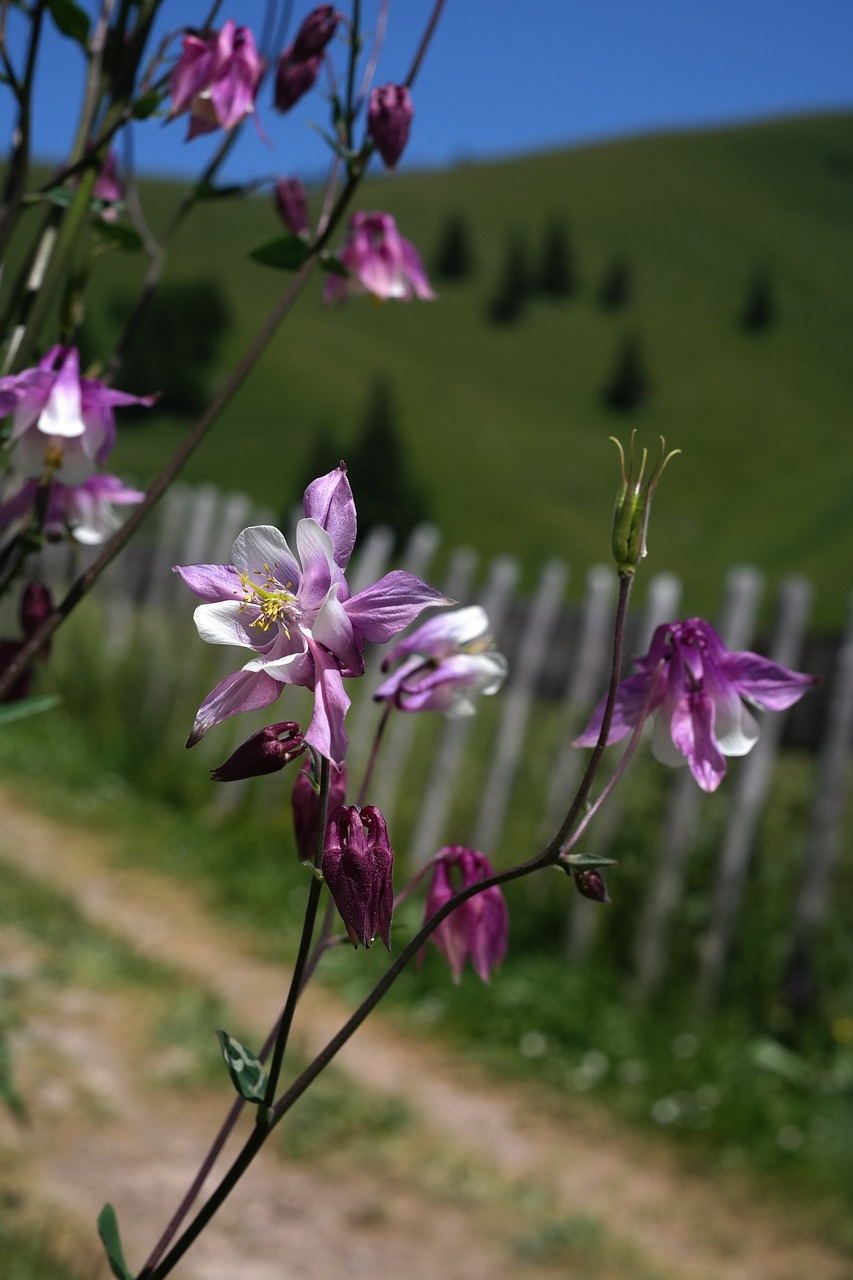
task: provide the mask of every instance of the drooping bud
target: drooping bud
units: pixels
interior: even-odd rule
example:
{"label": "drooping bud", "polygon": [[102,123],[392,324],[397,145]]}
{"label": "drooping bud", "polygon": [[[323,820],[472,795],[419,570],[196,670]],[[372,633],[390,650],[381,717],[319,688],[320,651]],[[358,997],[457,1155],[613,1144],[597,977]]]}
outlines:
{"label": "drooping bud", "polygon": [[304,20],[291,47],[293,60],[303,62],[321,54],[334,35],[340,20],[340,14],[336,13],[333,5],[323,4],[314,9]]}
{"label": "drooping bud", "polygon": [[[313,864],[317,849],[317,830],[319,815],[319,788],[312,777],[312,764],[310,759],[300,771],[294,783],[291,800],[295,842],[300,860],[304,863]],[[332,814],[345,803],[346,791],[346,768],[337,769],[331,764],[328,813]]]}
{"label": "drooping bud", "polygon": [[301,97],[311,89],[317,78],[322,61],[322,55],[300,61],[294,58],[292,45],[286,48],[280,56],[277,66],[275,85],[274,103],[277,110],[283,113],[289,110]]}
{"label": "drooping bud", "polygon": [[383,816],[377,808],[368,805],[360,809],[354,806],[338,808],[329,821],[322,864],[323,875],[353,944],[369,947],[377,933],[390,951],[390,931],[393,906],[392,870],[394,857]]}
{"label": "drooping bud", "polygon": [[581,895],[595,902],[602,904],[610,904],[611,902],[604,879],[600,872],[594,868],[575,870],[572,874],[575,886]]}
{"label": "drooping bud", "polygon": [[390,84],[374,88],[370,96],[368,111],[368,132],[387,167],[393,169],[400,158],[408,140],[413,113],[413,107],[409,89],[405,86]]}
{"label": "drooping bud", "polygon": [[639,470],[635,474],[635,457],[634,444],[636,432],[632,432],[627,468],[624,450],[618,438],[610,437],[619,449],[621,468],[621,482],[616,501],[612,537],[612,552],[620,574],[634,575],[638,562],[647,555],[646,538],[652,495],[669,461],[681,451],[673,450],[667,454],[664,437],[660,438],[661,446],[658,458],[647,480],[643,483],[648,450],[643,449]]}
{"label": "drooping bud", "polygon": [[274,197],[277,210],[284,223],[291,232],[302,237],[307,237],[309,229],[307,198],[304,186],[298,178],[278,180],[275,185]]}
{"label": "drooping bud", "polygon": [[305,745],[298,723],[292,722],[281,722],[266,727],[251,736],[239,746],[224,764],[211,771],[211,780],[218,782],[235,781],[277,772],[304,753]]}
{"label": "drooping bud", "polygon": [[[454,983],[458,984],[466,961],[470,959],[472,966],[482,981],[488,983],[492,969],[501,963],[506,953],[509,924],[508,913],[502,891],[498,886],[491,886],[465,901],[437,926],[430,937],[449,964]],[[495,871],[484,855],[470,848],[459,846],[447,846],[436,855],[434,877],[426,900],[425,923],[459,891],[493,875]]]}
{"label": "drooping bud", "polygon": [[23,593],[20,606],[20,619],[22,630],[29,640],[53,612],[53,601],[48,587],[42,583],[35,581],[28,584]]}

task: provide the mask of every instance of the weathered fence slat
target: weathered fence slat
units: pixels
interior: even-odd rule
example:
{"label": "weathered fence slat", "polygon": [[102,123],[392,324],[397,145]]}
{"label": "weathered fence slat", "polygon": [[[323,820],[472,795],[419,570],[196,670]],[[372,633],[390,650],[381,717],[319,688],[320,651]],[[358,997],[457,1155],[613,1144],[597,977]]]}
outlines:
{"label": "weathered fence slat", "polygon": [[[719,864],[709,927],[700,949],[701,956],[698,989],[700,1003],[707,1007],[714,1001],[723,977],[745,879],[761,814],[765,806],[772,778],[772,766],[778,751],[786,714],[778,712],[762,721],[760,739],[741,766],[737,777]],[[809,583],[802,579],[791,579],[783,585],[776,634],[770,655],[773,661],[792,668],[797,666],[811,606],[812,591]]]}

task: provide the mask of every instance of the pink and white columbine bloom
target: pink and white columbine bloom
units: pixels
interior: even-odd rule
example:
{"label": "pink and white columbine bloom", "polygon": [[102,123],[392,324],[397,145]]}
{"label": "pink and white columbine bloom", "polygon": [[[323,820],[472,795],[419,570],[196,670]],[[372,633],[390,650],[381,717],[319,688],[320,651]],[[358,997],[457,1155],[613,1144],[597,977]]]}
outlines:
{"label": "pink and white columbine bloom", "polygon": [[[726,772],[725,757],[747,755],[759,737],[759,725],[743,701],[771,710],[783,710],[795,703],[808,689],[819,682],[819,677],[793,671],[752,652],[728,652],[712,625],[697,617],[680,623],[664,624],[656,628],[648,654],[634,660],[639,671],[619,684],[608,743],[622,740],[646,715],[654,714],[652,753],[663,763],[678,767],[686,762],[701,789],[711,793],[718,787]],[[575,741],[576,746],[592,746],[596,744],[603,720],[604,702],[602,698],[582,736]]]}
{"label": "pink and white columbine bloom", "polygon": [[[57,483],[51,484],[43,528],[49,538],[58,539],[68,536],[83,545],[94,546],[104,542],[121,526],[122,520],[114,508],[120,506],[135,505],[145,498],[144,492],[129,488],[116,476],[98,472],[79,485],[69,486]],[[38,479],[22,480],[15,476],[13,490],[5,494],[0,504],[0,547],[27,528],[41,487]]]}
{"label": "pink and white columbine bloom", "polygon": [[396,706],[405,711],[433,710],[442,712],[453,718],[474,715],[474,694],[496,694],[506,678],[509,665],[505,656],[493,649],[487,614],[480,606],[473,606],[440,614],[430,619],[393,647],[383,662],[383,671],[402,658],[402,665],[373,694],[376,701],[393,701]]}
{"label": "pink and white columbine bloom", "polygon": [[229,130],[254,112],[256,95],[263,75],[264,63],[257,51],[253,35],[248,27],[238,26],[229,18],[220,32],[204,38],[188,33],[184,37],[182,51],[171,76],[170,87],[172,102],[168,119],[173,119],[189,109],[190,119],[187,140],[220,129]]}
{"label": "pink and white columbine bloom", "polygon": [[97,380],[80,377],[77,348],[58,345],[49,350],[37,367],[0,379],[0,416],[14,415],[9,442],[12,469],[20,476],[34,478],[49,474],[64,485],[77,486],[89,479],[106,460],[114,445],[116,429],[113,409],[117,406],[136,404],[151,406],[156,396],[137,396],[114,390]]}
{"label": "pink and white columbine bloom", "polygon": [[[436,928],[430,937],[445,958],[450,968],[454,983],[458,984],[466,962],[470,959],[473,968],[483,982],[489,983],[491,970],[502,962],[507,950],[509,916],[501,887],[493,886],[469,898],[454,910]],[[466,846],[446,846],[434,858],[435,870],[425,906],[425,922],[429,921],[457,892],[493,875],[494,871],[486,856]]]}
{"label": "pink and white columbine bloom", "polygon": [[201,638],[210,643],[246,646],[256,654],[239,672],[227,677],[203,700],[187,745],[196,743],[210,727],[239,712],[266,707],[278,698],[286,684],[300,685],[314,690],[314,712],[305,738],[308,744],[340,768],[346,753],[344,718],[350,703],[343,686],[343,678],[364,674],[364,642],[384,643],[408,625],[429,605],[453,603],[412,574],[395,570],[357,595],[350,596],[344,573],[356,539],[356,511],[344,465],[310,484],[304,495],[305,518],[297,524],[295,555],[279,530],[270,525],[245,529],[233,544],[231,565],[175,566],[187,584],[204,602],[193,615]]}
{"label": "pink and white columbine bloom", "polygon": [[323,298],[328,303],[340,302],[351,296],[369,294],[380,300],[418,298],[431,301],[436,296],[430,286],[423,265],[415,247],[399,234],[394,218],[390,214],[357,212],[350,218],[348,238],[339,256],[349,275],[346,279],[333,274],[328,275]]}

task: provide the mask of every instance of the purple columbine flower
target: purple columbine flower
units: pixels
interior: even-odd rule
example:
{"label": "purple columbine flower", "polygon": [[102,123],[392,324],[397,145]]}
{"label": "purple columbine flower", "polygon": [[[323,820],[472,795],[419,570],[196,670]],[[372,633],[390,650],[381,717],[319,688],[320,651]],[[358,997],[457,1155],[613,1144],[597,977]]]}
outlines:
{"label": "purple columbine flower", "polygon": [[323,52],[333,37],[342,16],[336,12],[333,5],[323,4],[312,10],[302,22],[292,46],[293,56],[296,60],[301,61],[315,57]]}
{"label": "purple columbine flower", "polygon": [[321,68],[325,48],[333,36],[340,20],[332,5],[321,5],[310,13],[303,22],[294,41],[286,47],[279,57],[276,71],[274,101],[276,109],[283,113],[287,111],[313,87]]}
{"label": "purple columbine flower", "polygon": [[0,379],[0,417],[13,413],[12,430],[9,439],[12,469],[22,477],[40,477],[47,473],[64,485],[76,486],[87,480],[106,460],[114,445],[116,429],[113,409],[118,406],[138,404],[150,406],[157,396],[137,396],[114,390],[97,380],[80,377],[77,348],[58,345],[51,348],[36,367]]}
{"label": "purple columbine flower", "polygon": [[[718,787],[726,772],[725,757],[746,755],[759,737],[759,725],[742,700],[769,710],[784,710],[798,700],[808,689],[819,682],[819,677],[795,672],[749,651],[728,652],[711,624],[697,618],[678,623],[664,624],[656,628],[648,654],[634,660],[639,671],[619,684],[608,743],[622,740],[646,714],[655,713],[652,752],[664,764],[679,766],[686,762],[701,789],[711,793]],[[594,746],[601,729],[605,699],[601,699],[584,734],[575,741],[576,746]]]}
{"label": "purple columbine flower", "polygon": [[[449,964],[454,983],[458,984],[466,962],[470,959],[473,968],[483,982],[488,983],[492,969],[501,963],[506,953],[509,927],[508,912],[503,894],[499,886],[492,886],[466,900],[438,925],[430,937]],[[442,906],[460,890],[492,876],[495,872],[485,855],[466,846],[448,846],[441,849],[435,857],[435,870],[425,906],[425,922],[431,919]]]}
{"label": "purple columbine flower", "polygon": [[203,700],[187,745],[194,745],[210,727],[241,711],[261,709],[277,699],[286,684],[302,685],[314,691],[314,712],[305,738],[308,744],[340,768],[348,745],[343,722],[349,703],[341,678],[364,674],[364,642],[384,643],[415,619],[429,605],[453,603],[410,573],[394,570],[372,586],[351,597],[344,574],[355,541],[356,511],[344,465],[312,483],[304,493],[305,518],[296,525],[296,556],[280,531],[271,525],[245,529],[234,542],[230,565],[175,566],[187,584],[204,602],[193,614],[201,637],[211,643],[249,647],[256,655],[238,672],[226,678]]}
{"label": "purple columbine flower", "polygon": [[400,235],[392,216],[381,212],[369,213],[358,212],[350,218],[348,238],[340,254],[340,259],[350,275],[346,278],[329,274],[324,291],[324,301],[328,303],[340,302],[351,296],[369,294],[380,300],[418,298],[431,301],[436,296],[430,286],[421,260],[414,246]]}
{"label": "purple columbine flower", "polygon": [[388,169],[394,169],[406,146],[414,113],[410,92],[406,86],[390,84],[372,89],[368,109],[368,132]]}
{"label": "purple columbine flower", "polygon": [[429,620],[393,647],[383,662],[383,671],[402,658],[402,665],[380,687],[373,696],[376,701],[393,700],[396,706],[405,711],[436,710],[455,718],[475,714],[474,694],[496,694],[506,678],[508,666],[506,657],[493,649],[487,614],[480,606],[473,606],[441,614]]}
{"label": "purple columbine flower", "polygon": [[297,722],[280,722],[268,726],[252,735],[238,747],[222,765],[211,771],[211,780],[219,782],[238,781],[279,771],[304,754],[306,748]]}
{"label": "purple columbine flower", "polygon": [[264,63],[257,51],[253,35],[248,27],[238,26],[229,18],[220,32],[204,38],[188,33],[184,37],[182,52],[172,73],[170,84],[172,103],[168,117],[169,121],[189,109],[190,119],[187,140],[220,129],[229,130],[254,112],[256,96],[264,70]]}
{"label": "purple columbine flower", "polygon": [[354,806],[338,808],[329,820],[322,863],[323,876],[353,944],[369,947],[377,934],[390,951],[390,931],[393,907],[392,869],[394,857],[383,816],[377,808],[367,805],[359,809]]}
{"label": "purple columbine flower", "polygon": [[[91,476],[80,485],[51,484],[43,527],[48,537],[56,541],[67,536],[84,545],[99,545],[121,526],[122,521],[114,507],[140,503],[145,497],[144,492],[129,488],[116,476],[100,473]],[[0,546],[4,546],[13,537],[23,532],[29,524],[40,489],[40,481],[35,479],[23,480],[15,476],[13,489],[7,489],[0,504]]]}
{"label": "purple columbine flower", "polygon": [[[299,772],[294,783],[291,800],[294,834],[298,855],[303,863],[313,863],[316,856],[319,814],[319,795],[317,787],[312,779],[312,763],[310,759]],[[346,767],[337,770],[333,765],[330,770],[328,813],[332,814],[346,803]]]}

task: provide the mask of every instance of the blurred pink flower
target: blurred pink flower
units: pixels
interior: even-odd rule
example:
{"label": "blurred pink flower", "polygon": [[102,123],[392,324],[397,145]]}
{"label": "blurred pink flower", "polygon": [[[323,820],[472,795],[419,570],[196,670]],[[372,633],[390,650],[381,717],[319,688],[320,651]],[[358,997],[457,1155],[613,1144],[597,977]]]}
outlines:
{"label": "blurred pink flower", "polygon": [[264,70],[263,61],[257,51],[251,30],[228,19],[220,32],[204,38],[188,33],[184,37],[182,52],[172,73],[170,85],[172,101],[168,119],[173,119],[189,109],[190,121],[187,140],[220,129],[230,129],[254,112],[256,96]]}
{"label": "blurred pink flower", "polygon": [[323,298],[328,303],[340,302],[351,296],[369,294],[380,300],[418,298],[431,301],[436,296],[430,286],[421,260],[414,246],[400,235],[393,216],[381,212],[369,213],[358,212],[350,218],[348,237],[339,257],[349,274],[346,279],[332,273],[328,276]]}
{"label": "blurred pink flower", "polygon": [[368,132],[387,168],[394,169],[406,146],[414,113],[409,89],[405,86],[390,84],[372,89],[368,109]]}
{"label": "blurred pink flower", "polygon": [[[458,984],[466,962],[470,959],[472,966],[482,981],[488,983],[492,969],[501,963],[506,953],[509,927],[508,913],[502,891],[498,886],[493,886],[467,899],[436,927],[431,938],[448,963],[454,982]],[[448,846],[441,849],[434,859],[435,871],[425,906],[425,924],[460,890],[492,876],[495,872],[485,855],[467,847]]]}

